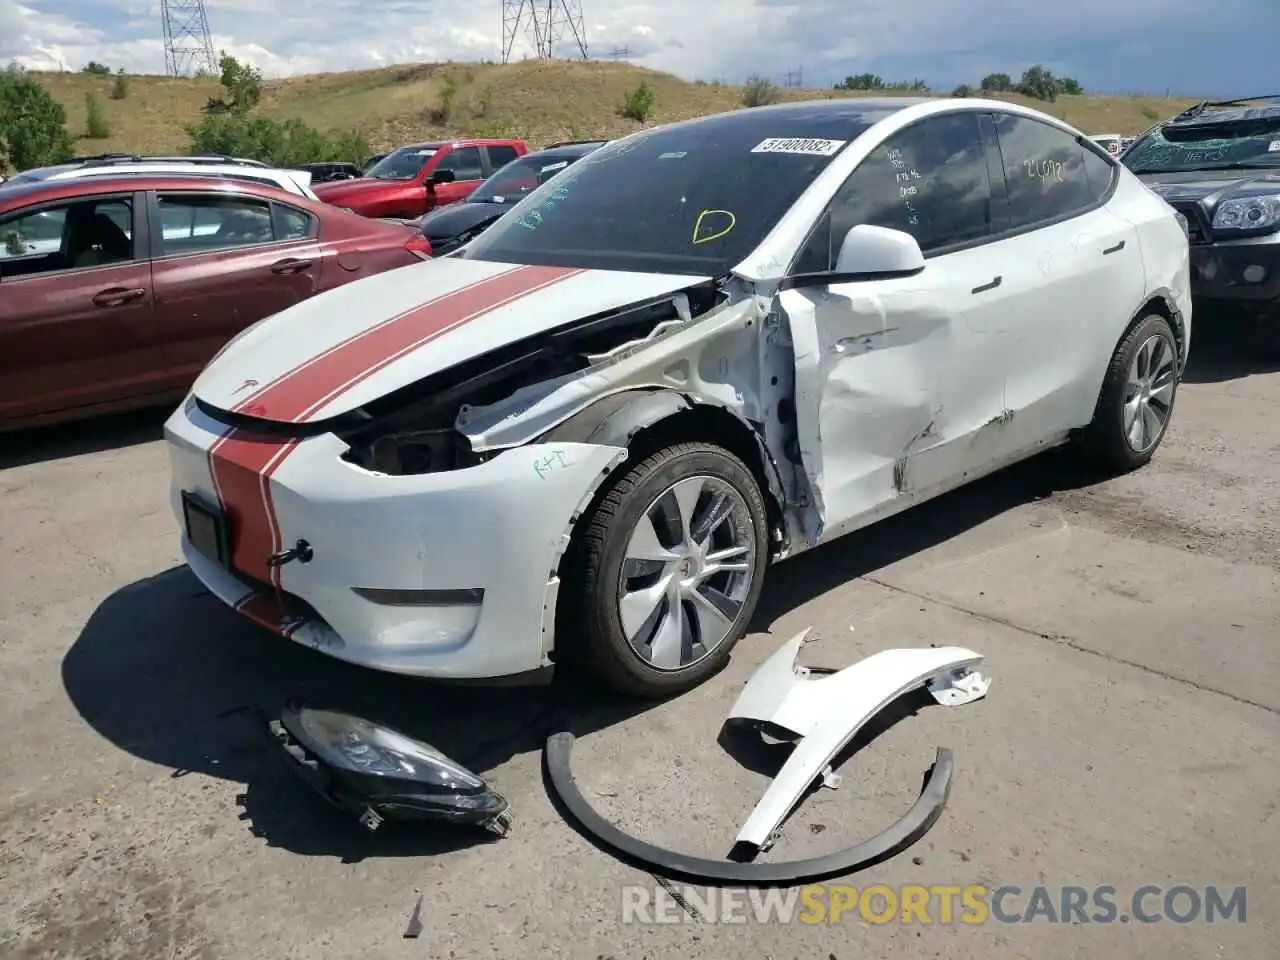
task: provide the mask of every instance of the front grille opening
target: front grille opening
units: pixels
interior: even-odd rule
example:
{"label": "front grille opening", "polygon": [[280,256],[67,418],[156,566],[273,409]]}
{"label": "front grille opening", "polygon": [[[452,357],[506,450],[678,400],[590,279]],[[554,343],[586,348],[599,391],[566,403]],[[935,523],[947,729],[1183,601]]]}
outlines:
{"label": "front grille opening", "polygon": [[488,456],[475,453],[467,439],[451,426],[442,428],[407,431],[378,435],[368,439],[353,437],[345,438],[350,445],[341,455],[344,460],[369,471],[395,476],[408,476],[457,470],[477,465],[485,460]]}

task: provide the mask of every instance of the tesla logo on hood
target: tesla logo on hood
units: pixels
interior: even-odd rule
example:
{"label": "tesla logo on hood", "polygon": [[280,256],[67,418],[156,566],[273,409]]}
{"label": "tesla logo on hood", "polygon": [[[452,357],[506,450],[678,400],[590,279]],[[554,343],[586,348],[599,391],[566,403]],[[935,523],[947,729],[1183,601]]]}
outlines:
{"label": "tesla logo on hood", "polygon": [[249,388],[259,386],[259,381],[252,379],[245,379],[242,384],[233,391],[231,395],[234,396]]}

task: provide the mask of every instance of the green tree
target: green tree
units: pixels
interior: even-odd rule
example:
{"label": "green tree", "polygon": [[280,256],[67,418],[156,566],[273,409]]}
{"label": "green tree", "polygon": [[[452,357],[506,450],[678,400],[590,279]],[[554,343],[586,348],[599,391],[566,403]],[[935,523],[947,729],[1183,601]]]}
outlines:
{"label": "green tree", "polygon": [[1050,71],[1041,65],[1035,65],[1025,71],[1015,91],[1030,98],[1051,102],[1056,100],[1059,90],[1058,81]]}
{"label": "green tree", "polygon": [[90,60],[82,69],[83,73],[92,75],[105,77],[111,75],[111,69],[104,64]]}
{"label": "green tree", "polygon": [[754,75],[747,79],[743,87],[742,100],[743,106],[750,108],[778,103],[782,98],[782,91],[764,76]]}
{"label": "green tree", "polygon": [[280,121],[269,118],[234,114],[204,116],[199,123],[186,128],[190,139],[189,152],[193,154],[218,154],[257,160],[279,167],[290,167],[309,162],[343,161],[360,164],[370,154],[369,145],[363,136],[354,130],[331,137],[297,119]]}
{"label": "green tree", "polygon": [[1014,84],[1010,75],[1003,73],[993,73],[984,77],[980,84],[980,90],[988,92],[1011,92],[1014,88]]}
{"label": "green tree", "polygon": [[1064,95],[1071,95],[1075,96],[1082,95],[1084,92],[1078,81],[1073,78],[1062,77],[1057,79],[1058,93]]}
{"label": "green tree", "polygon": [[619,113],[622,117],[635,120],[639,122],[645,122],[652,114],[654,106],[654,95],[652,90],[643,80],[638,86],[626,94],[623,103],[619,109]]}
{"label": "green tree", "polygon": [[926,83],[919,79],[914,79],[910,81],[895,81],[883,85],[881,89],[897,91],[920,92],[927,92],[929,89]]}
{"label": "green tree", "polygon": [[962,84],[953,89],[951,96],[957,98],[965,98],[973,96],[974,92],[971,87],[966,84]]}
{"label": "green tree", "polygon": [[64,108],[17,65],[0,70],[0,166],[8,165],[19,170],[65,161],[73,155],[74,144],[66,128],[66,116]]}
{"label": "green tree", "polygon": [[110,136],[110,126],[105,116],[101,103],[93,93],[89,92],[85,94],[86,110],[86,129],[85,136],[89,139],[104,139]]}
{"label": "green tree", "polygon": [[859,75],[848,76],[842,81],[834,85],[834,90],[863,91],[886,89],[885,81],[878,75],[871,73],[864,73]]}
{"label": "green tree", "polygon": [[235,58],[223,51],[219,57],[220,82],[227,91],[229,96],[228,106],[236,113],[247,113],[260,103],[262,95],[262,75],[260,70],[247,63],[242,63]]}

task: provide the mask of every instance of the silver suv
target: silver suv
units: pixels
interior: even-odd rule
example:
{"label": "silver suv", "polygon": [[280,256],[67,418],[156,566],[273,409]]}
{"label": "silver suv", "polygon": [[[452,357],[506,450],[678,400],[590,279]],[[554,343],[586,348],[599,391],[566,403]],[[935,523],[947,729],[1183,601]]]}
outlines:
{"label": "silver suv", "polygon": [[122,154],[109,154],[100,156],[82,158],[66,163],[23,171],[5,181],[6,185],[51,180],[76,179],[100,175],[143,174],[151,176],[168,173],[236,179],[272,185],[296,195],[319,201],[311,188],[311,175],[308,171],[277,169],[255,160],[211,155],[187,157],[165,156],[142,156]]}

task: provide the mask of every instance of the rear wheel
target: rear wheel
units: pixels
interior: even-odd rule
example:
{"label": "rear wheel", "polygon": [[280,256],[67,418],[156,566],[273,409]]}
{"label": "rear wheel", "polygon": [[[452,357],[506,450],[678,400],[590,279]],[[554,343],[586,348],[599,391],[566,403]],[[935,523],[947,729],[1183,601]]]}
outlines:
{"label": "rear wheel", "polygon": [[1179,380],[1177,344],[1173,330],[1167,318],[1152,313],[1133,327],[1117,346],[1106,374],[1093,419],[1083,439],[1092,458],[1106,468],[1120,473],[1146,465],[1165,436],[1172,414]]}
{"label": "rear wheel", "polygon": [[681,443],[649,455],[611,484],[584,519],[567,565],[559,602],[562,614],[559,633],[575,666],[616,691],[655,698],[675,694],[696,686],[723,666],[755,610],[768,557],[767,516],[761,491],[747,466],[724,449],[706,443]]}

